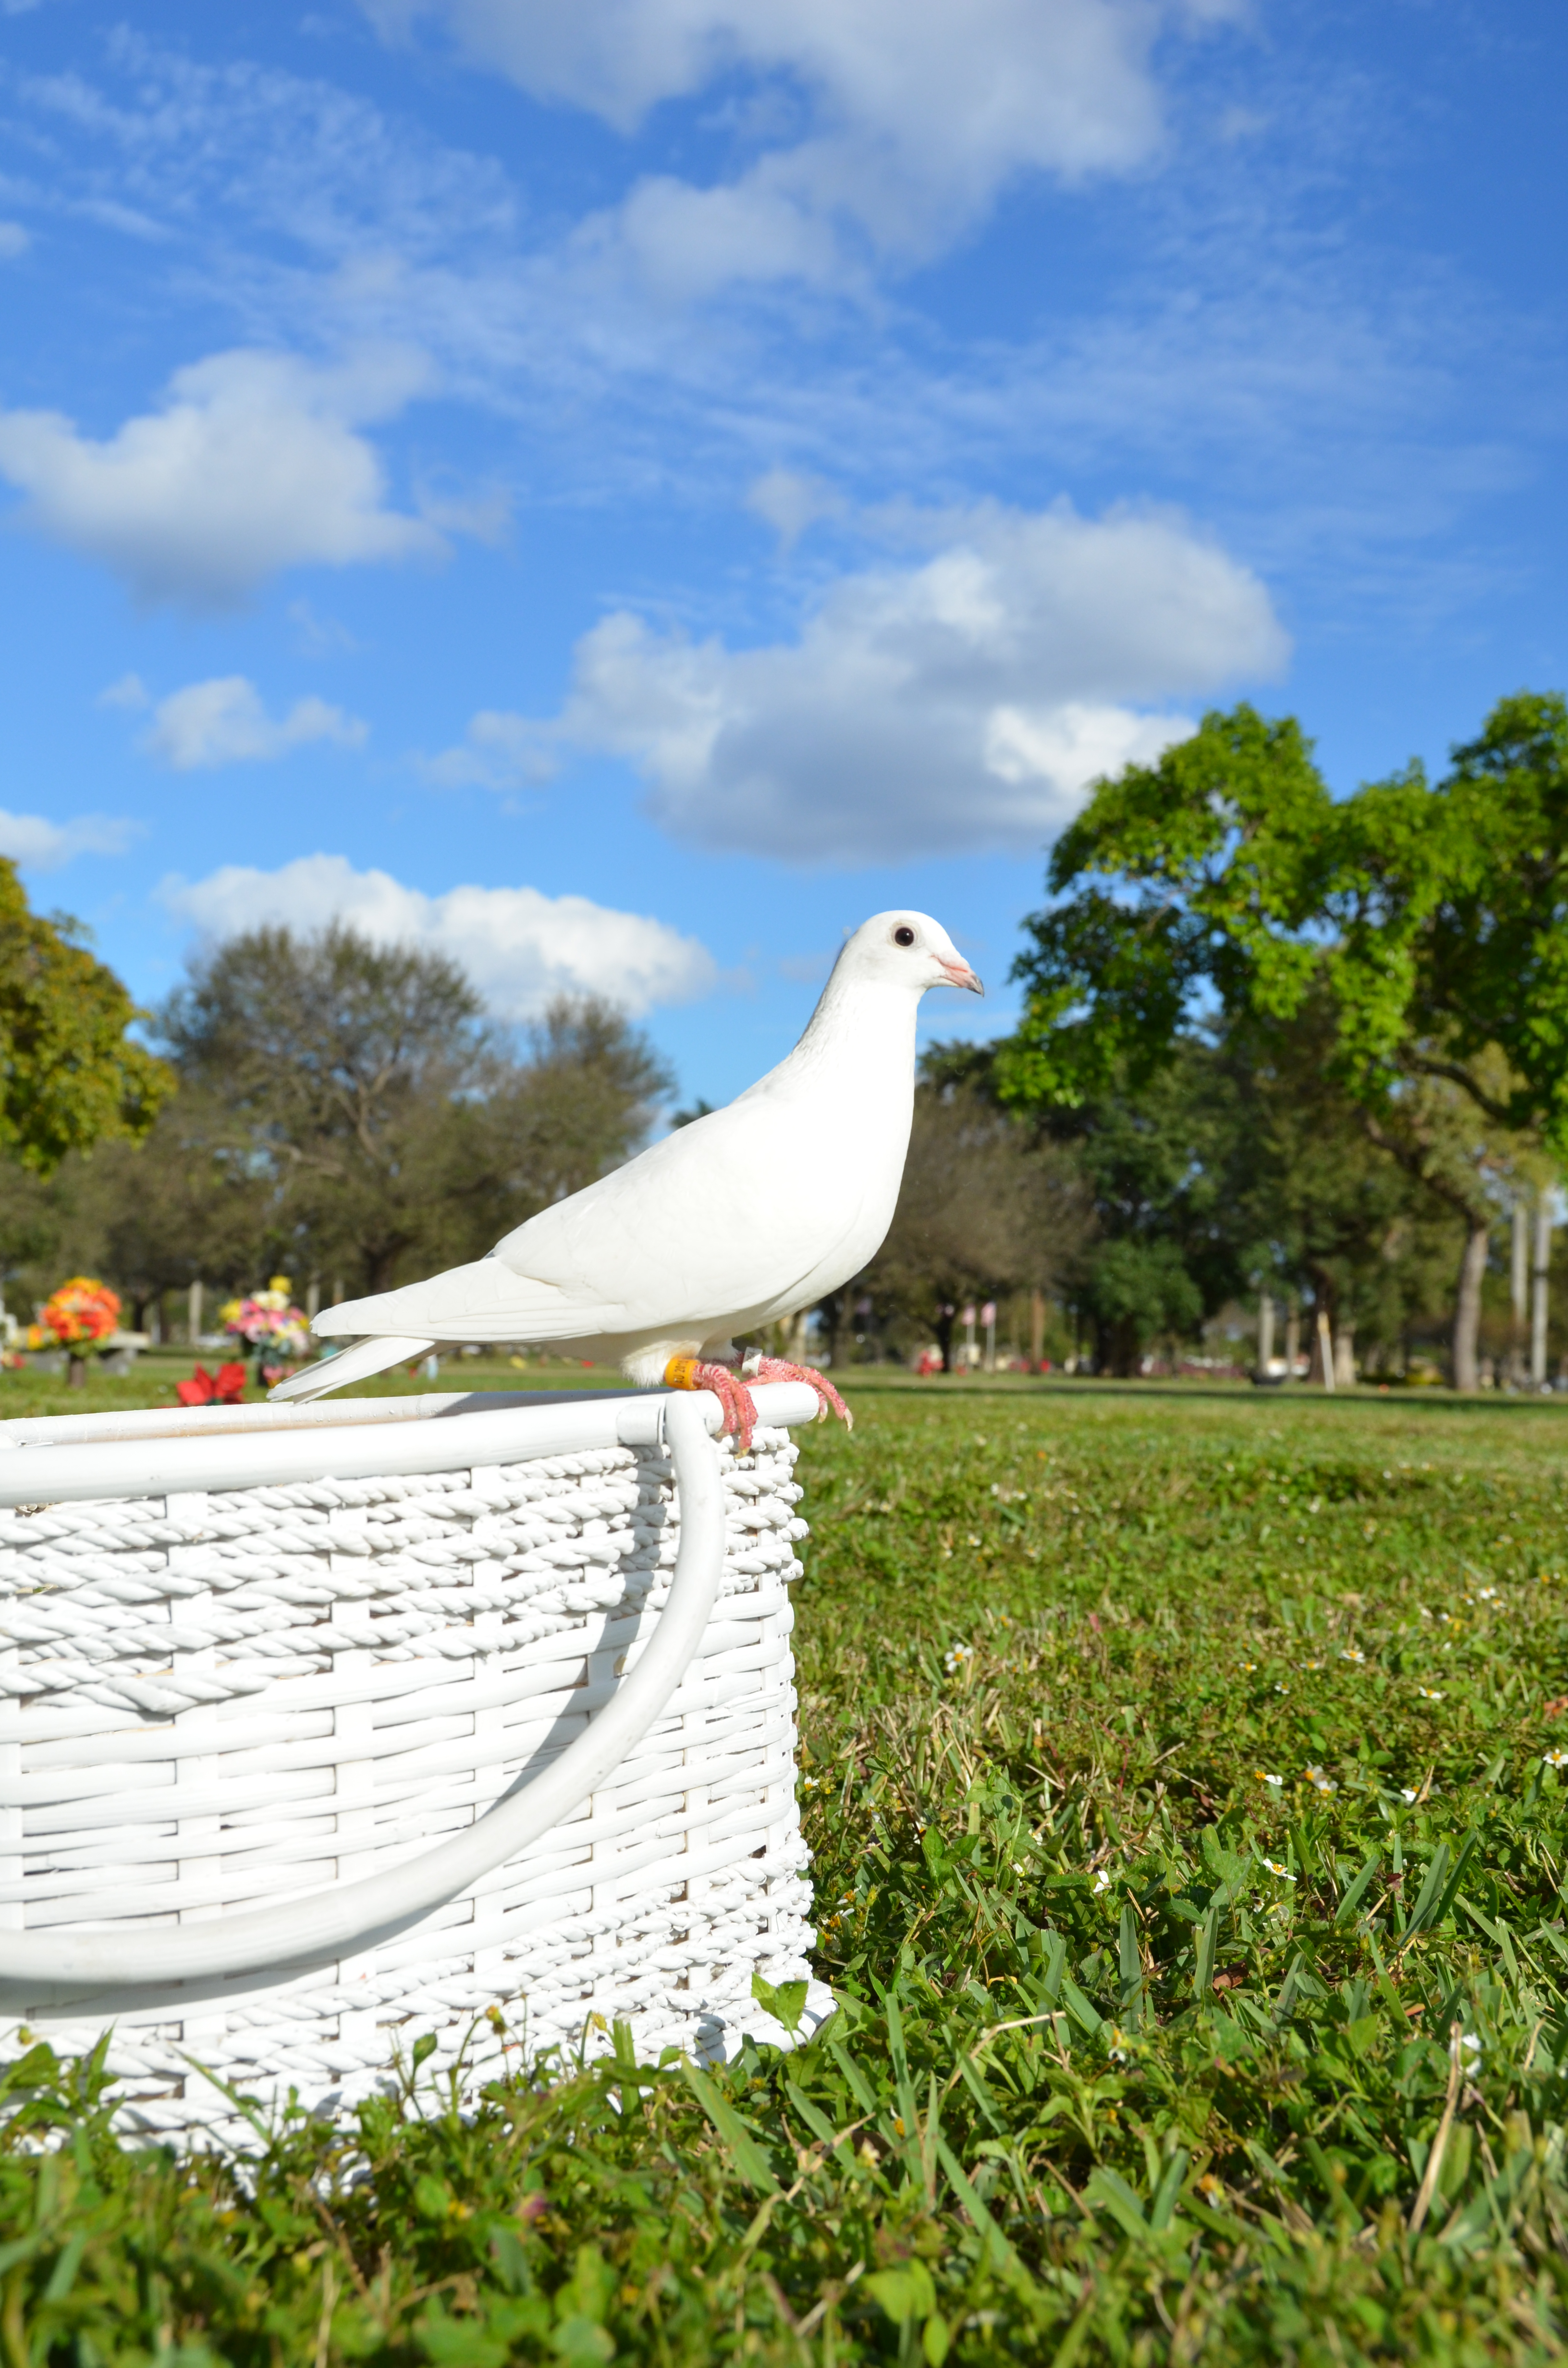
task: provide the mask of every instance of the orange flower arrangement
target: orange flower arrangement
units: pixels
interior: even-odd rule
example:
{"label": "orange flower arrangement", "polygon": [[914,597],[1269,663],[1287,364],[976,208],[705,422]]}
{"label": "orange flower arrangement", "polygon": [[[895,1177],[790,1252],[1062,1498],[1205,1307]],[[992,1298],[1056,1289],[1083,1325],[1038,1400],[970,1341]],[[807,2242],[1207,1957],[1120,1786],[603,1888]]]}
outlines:
{"label": "orange flower arrangement", "polygon": [[40,1311],[40,1322],[29,1327],[28,1347],[47,1347],[46,1333],[52,1335],[54,1342],[74,1351],[99,1345],[118,1330],[122,1304],[118,1294],[97,1280],[80,1276],[67,1280],[51,1294]]}

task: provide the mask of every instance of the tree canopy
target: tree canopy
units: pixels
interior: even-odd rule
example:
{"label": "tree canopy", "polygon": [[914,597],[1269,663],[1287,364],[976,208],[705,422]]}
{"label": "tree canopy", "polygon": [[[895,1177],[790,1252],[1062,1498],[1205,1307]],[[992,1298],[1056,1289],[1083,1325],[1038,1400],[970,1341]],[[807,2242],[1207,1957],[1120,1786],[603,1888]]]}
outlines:
{"label": "tree canopy", "polygon": [[1026,1019],[1003,1064],[1003,1091],[1017,1100],[1075,1102],[1119,1071],[1147,1076],[1205,1003],[1261,1030],[1295,1018],[1313,993],[1325,995],[1332,1019],[1326,1057],[1360,1101],[1376,1109],[1419,1076],[1453,1084],[1498,1124],[1534,1132],[1568,1156],[1568,712],[1562,696],[1521,693],[1497,704],[1478,740],[1454,749],[1451,771],[1433,785],[1419,766],[1334,801],[1295,719],[1266,720],[1248,705],[1206,716],[1197,734],[1098,787],[1053,853],[1047,888],[1065,901],[1025,920],[1031,944],[1014,970],[1029,990]]}
{"label": "tree canopy", "polygon": [[0,857],[0,1152],[38,1176],[47,1176],[70,1154],[108,1136],[141,1137],[176,1083],[171,1069],[127,1035],[130,1026],[142,1016],[115,974],[85,947],[80,925],[62,915],[44,917],[31,911],[13,862]]}
{"label": "tree canopy", "polygon": [[312,936],[263,927],[201,953],[159,1017],[164,1042],[210,1121],[203,1156],[227,1161],[237,1186],[221,1203],[233,1216],[252,1185],[263,1188],[254,1224],[291,1272],[337,1269],[368,1292],[385,1289],[415,1260],[423,1272],[480,1254],[504,1231],[624,1159],[642,1139],[669,1081],[652,1050],[615,1008],[590,998],[559,998],[522,1042],[492,1023],[460,967],[440,954],[408,945],[379,946],[336,923]]}

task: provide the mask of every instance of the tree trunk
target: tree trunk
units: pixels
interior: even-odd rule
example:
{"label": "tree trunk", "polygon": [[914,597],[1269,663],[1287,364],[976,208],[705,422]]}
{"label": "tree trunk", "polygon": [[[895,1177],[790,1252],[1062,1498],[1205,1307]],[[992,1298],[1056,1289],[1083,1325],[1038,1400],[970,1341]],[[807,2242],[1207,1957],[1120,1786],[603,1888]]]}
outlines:
{"label": "tree trunk", "polygon": [[392,1288],[398,1258],[403,1247],[401,1241],[387,1247],[366,1250],[363,1255],[364,1295],[373,1296]]}
{"label": "tree trunk", "polygon": [[1477,1218],[1471,1218],[1460,1268],[1452,1335],[1453,1384],[1457,1390],[1470,1392],[1479,1387],[1477,1349],[1482,1302],[1482,1286],[1487,1260],[1490,1235],[1489,1224]]}
{"label": "tree trunk", "polygon": [[1114,1378],[1129,1380],[1140,1377],[1141,1344],[1135,1322],[1131,1317],[1124,1316],[1100,1327],[1096,1347],[1096,1372]]}
{"label": "tree trunk", "polygon": [[[1320,1269],[1309,1269],[1313,1288],[1312,1315],[1309,1337],[1309,1383],[1334,1389],[1335,1380],[1333,1366],[1333,1338],[1337,1326],[1338,1309],[1337,1293],[1332,1273]],[[1322,1318],[1327,1319],[1325,1327]]]}
{"label": "tree trunk", "polygon": [[934,1327],[940,1354],[943,1372],[952,1372],[952,1345],[955,1308],[943,1304],[938,1308]]}

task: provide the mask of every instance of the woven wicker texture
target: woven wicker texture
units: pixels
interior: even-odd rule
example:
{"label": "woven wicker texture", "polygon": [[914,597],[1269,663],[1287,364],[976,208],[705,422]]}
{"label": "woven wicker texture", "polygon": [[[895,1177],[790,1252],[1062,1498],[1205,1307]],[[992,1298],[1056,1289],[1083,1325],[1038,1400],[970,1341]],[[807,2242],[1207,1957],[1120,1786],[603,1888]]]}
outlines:
{"label": "woven wicker texture", "polygon": [[[463,1471],[0,1511],[0,1927],[184,1923],[381,1872],[468,1826],[516,1781],[565,1749],[655,1625],[676,1555],[679,1509],[662,1450],[606,1448]],[[395,2049],[428,2031],[439,2040],[433,2070],[460,2055],[482,2074],[503,2047],[596,2046],[614,2018],[631,2021],[640,2047],[713,2055],[762,2021],[749,1996],[754,1969],[774,1981],[804,1976],[809,1894],[795,1799],[790,1579],[799,1574],[794,1449],[785,1430],[760,1429],[747,1459],[722,1450],[727,1515],[724,1577],[699,1654],[665,1712],[611,1781],[536,1847],[392,1937],[341,1963],[58,2000],[0,1992],[0,2044],[19,2044],[22,2028],[74,2053],[114,2024],[109,2062],[124,2087],[120,2125],[163,2135],[244,2140],[247,2124],[194,2063],[269,2106],[293,2085],[307,2106],[330,2112],[384,2084]],[[506,2038],[483,2015],[501,2005]]]}

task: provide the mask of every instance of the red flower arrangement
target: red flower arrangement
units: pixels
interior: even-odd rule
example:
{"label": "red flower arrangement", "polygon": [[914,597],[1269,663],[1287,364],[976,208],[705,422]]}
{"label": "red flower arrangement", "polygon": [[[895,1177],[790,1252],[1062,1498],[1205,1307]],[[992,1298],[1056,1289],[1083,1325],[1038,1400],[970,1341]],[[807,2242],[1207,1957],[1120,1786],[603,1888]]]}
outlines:
{"label": "red flower arrangement", "polygon": [[236,1405],[243,1402],[246,1377],[244,1366],[238,1362],[226,1362],[219,1367],[215,1374],[210,1373],[199,1362],[192,1378],[176,1383],[175,1392],[180,1403],[187,1407],[211,1404]]}

